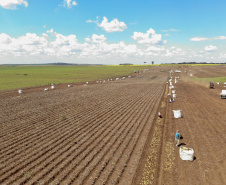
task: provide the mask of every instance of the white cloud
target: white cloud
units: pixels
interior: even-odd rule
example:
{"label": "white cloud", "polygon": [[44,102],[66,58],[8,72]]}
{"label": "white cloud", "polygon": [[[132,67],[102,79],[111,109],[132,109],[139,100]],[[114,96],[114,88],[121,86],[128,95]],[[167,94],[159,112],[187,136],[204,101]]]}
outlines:
{"label": "white cloud", "polygon": [[64,0],[63,2],[63,6],[65,7],[72,8],[70,7],[74,6],[78,5],[76,1],[68,0]]}
{"label": "white cloud", "polygon": [[1,34],[0,35],[0,44],[9,44],[12,40],[10,36],[4,33],[3,33]]}
{"label": "white cloud", "polygon": [[201,41],[214,40],[226,40],[226,36],[219,36],[211,38],[205,37],[194,37],[189,40],[193,41]]}
{"label": "white cloud", "polygon": [[174,55],[171,51],[167,49],[165,54],[163,55],[166,57],[170,57]]}
{"label": "white cloud", "polygon": [[87,42],[91,42],[91,39],[89,38],[85,38],[86,43]]}
{"label": "white cloud", "polygon": [[17,39],[15,39],[17,40],[13,42],[16,43],[18,44],[16,45],[41,45],[45,43],[46,41],[46,39],[42,37],[40,37],[33,33],[28,33],[24,36],[22,36]]}
{"label": "white cloud", "polygon": [[142,57],[148,57],[169,56],[173,56],[175,53],[169,54],[170,52],[165,50],[162,45],[161,47],[150,46],[147,48],[140,48],[135,44],[127,44],[123,41],[117,43],[111,44],[106,42],[107,40],[104,35],[98,35],[94,34],[90,37],[85,38],[85,43],[80,43],[77,39],[76,35],[70,35],[66,36],[56,32],[52,28],[39,36],[33,33],[28,33],[24,35],[17,38],[13,38],[6,34],[0,34],[0,58],[7,56],[12,58],[19,57],[29,58],[33,57],[42,58],[42,61],[46,60],[51,59],[55,62],[66,57],[66,62],[68,62],[69,58],[73,58],[77,61],[83,60],[87,62],[87,60],[94,61],[98,58],[98,64],[103,58],[103,63],[107,61],[111,61],[115,63],[122,60],[125,61],[126,58],[130,60],[141,60]]}
{"label": "white cloud", "polygon": [[106,37],[103,35],[97,36],[99,35],[93,34],[92,37],[92,42],[95,43],[102,43],[106,41]]}
{"label": "white cloud", "polygon": [[53,33],[53,28],[49,30],[47,30],[47,33]]}
{"label": "white cloud", "polygon": [[[73,63],[76,58],[76,61],[81,60],[88,61],[84,59],[89,59],[89,61],[95,61],[96,58],[101,59],[106,59],[102,62],[112,60],[117,58],[115,62],[122,59],[121,57],[143,56],[144,52],[140,49],[139,50],[135,44],[125,44],[125,42],[121,42],[112,44],[107,43],[105,35],[99,35],[93,34],[91,38],[87,37],[84,43],[79,43],[77,39],[76,35],[70,35],[66,36],[56,32],[52,28],[39,36],[34,33],[28,33],[17,38],[11,37],[5,33],[0,34],[0,58],[7,56],[10,58],[21,60],[26,58],[34,59],[34,57],[44,59],[41,61],[52,59],[55,63],[61,58],[67,57],[74,58]],[[67,58],[66,61],[67,63],[69,58]],[[101,61],[97,61],[98,63]]]}
{"label": "white cloud", "polygon": [[171,31],[176,32],[180,30],[175,29],[169,29],[169,31]]}
{"label": "white cloud", "polygon": [[97,24],[98,26],[102,28],[107,32],[114,32],[119,31],[121,32],[125,30],[126,28],[127,30],[127,26],[124,22],[120,22],[118,19],[114,19],[110,22],[107,21],[109,20],[105,17],[103,17],[103,22],[102,20],[101,24]]}
{"label": "white cloud", "polygon": [[161,51],[165,49],[153,46],[149,46],[146,50],[147,51]]}
{"label": "white cloud", "polygon": [[144,61],[150,62],[155,60],[155,63],[170,62],[182,62],[191,61],[202,62],[204,61],[209,62],[214,61],[209,58],[214,57],[215,62],[225,62],[226,55],[224,51],[212,52],[218,50],[217,46],[207,45],[201,52],[190,50],[185,50],[176,46],[157,45],[155,43],[164,42],[158,37],[152,41],[152,36],[157,34],[153,29],[148,30],[147,33],[134,34],[134,38],[139,42],[150,43],[148,44],[127,44],[126,42],[122,41],[115,43],[109,43],[104,35],[100,35],[94,34],[90,37],[86,37],[83,42],[79,42],[76,35],[73,34],[69,35],[65,35],[55,32],[53,28],[39,35],[33,33],[29,33],[16,37],[12,37],[4,33],[0,33],[0,63],[16,63],[22,61],[29,63],[40,63],[41,60],[43,63],[52,62],[91,63],[114,64],[124,63],[126,62],[140,64]]}
{"label": "white cloud", "polygon": [[213,40],[226,40],[226,36],[217,36],[219,37],[214,37]]}
{"label": "white cloud", "polygon": [[210,46],[206,46],[205,49],[204,47],[205,51],[210,52],[216,51],[217,49],[217,47],[212,45],[208,45]]}
{"label": "white cloud", "polygon": [[[155,57],[166,58],[166,60],[169,60],[174,57],[175,58],[183,57],[186,56],[186,52],[181,49],[182,48],[177,48],[173,46],[169,48],[165,48],[164,46],[157,47],[155,46],[151,46],[149,47],[145,50],[145,54],[143,55],[152,56],[150,57]],[[175,62],[174,60],[173,62]]]}
{"label": "white cloud", "polygon": [[160,30],[163,32],[176,32],[180,30],[175,29],[170,29],[168,30]]}
{"label": "white cloud", "polygon": [[145,33],[138,32],[134,32],[133,36],[131,37],[139,43],[142,44],[160,45],[163,45],[167,43],[167,41],[166,40],[162,40],[162,35],[160,34],[156,34],[155,30],[151,28]]}
{"label": "white cloud", "polygon": [[224,54],[220,54],[220,57],[218,58],[222,59],[226,59],[226,53]]}
{"label": "white cloud", "polygon": [[43,36],[37,36],[36,34],[28,33],[26,35],[15,38],[11,37],[8,35],[4,34],[0,34],[0,53],[4,55],[15,56],[30,56],[40,54],[47,45],[48,43],[47,39]]}
{"label": "white cloud", "polygon": [[57,33],[55,35],[56,38],[55,41],[51,42],[51,46],[52,45],[55,47],[69,46],[73,46],[77,45],[78,41],[76,37],[76,35],[73,35],[65,36],[61,34]]}
{"label": "white cloud", "polygon": [[74,1],[73,0],[72,5],[76,6],[74,5],[76,5],[78,4]]}
{"label": "white cloud", "polygon": [[90,23],[94,22],[92,20],[87,20],[86,22]]}
{"label": "white cloud", "polygon": [[173,54],[178,56],[185,55],[187,54],[180,48],[172,47],[170,49]]}
{"label": "white cloud", "polygon": [[189,40],[194,41],[203,41],[210,40],[210,38],[200,37],[194,37]]}
{"label": "white cloud", "polygon": [[28,2],[24,0],[0,0],[0,6],[1,6],[6,9],[16,9],[18,5],[20,5],[24,4],[25,7],[28,7]]}

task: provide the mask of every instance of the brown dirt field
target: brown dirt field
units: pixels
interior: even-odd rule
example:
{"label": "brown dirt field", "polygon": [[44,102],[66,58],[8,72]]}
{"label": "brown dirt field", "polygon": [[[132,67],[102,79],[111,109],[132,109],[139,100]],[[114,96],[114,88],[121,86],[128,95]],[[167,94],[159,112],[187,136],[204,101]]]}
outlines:
{"label": "brown dirt field", "polygon": [[[159,132],[161,137],[157,144],[162,146],[152,145],[154,139],[149,139],[149,154],[143,153],[142,158],[146,158],[146,162],[140,163],[138,169],[143,169],[142,174],[138,174],[134,184],[159,184],[157,185],[167,184],[171,185],[180,184],[193,185],[191,184],[200,185],[204,184],[215,185],[226,184],[226,167],[225,146],[226,138],[225,134],[226,116],[225,112],[226,104],[225,99],[220,99],[220,93],[223,88],[224,90],[223,84],[217,85],[216,84],[215,89],[208,89],[208,84],[199,83],[192,83],[192,81],[188,79],[198,75],[200,70],[205,71],[206,76],[201,77],[220,76],[224,76],[226,71],[220,66],[206,67],[202,68],[188,66],[192,74],[196,74],[191,77],[183,71],[188,69],[182,69],[182,73],[174,73],[173,77],[180,77],[177,83],[173,83],[178,96],[173,103],[169,103],[169,98],[165,93],[163,102],[167,99],[166,107],[163,118],[164,124],[163,129]],[[174,138],[175,132],[179,129],[183,137],[181,144],[189,148],[193,148],[195,152],[195,159],[193,162],[181,160],[179,154],[179,147],[175,147]],[[182,110],[182,118],[178,119],[174,118],[173,110]],[[217,68],[218,74],[212,75],[211,72],[215,70]],[[168,94],[172,91],[168,89]],[[152,152],[156,150],[158,152]]]}
{"label": "brown dirt field", "polygon": [[[123,185],[154,184],[160,185],[165,184],[174,185],[178,184],[193,185],[204,184],[219,185],[226,184],[226,169],[225,148],[226,100],[220,98],[219,93],[224,85],[220,84],[214,89],[209,89],[203,84],[192,83],[188,74],[184,73],[184,70],[191,70],[195,77],[203,70],[203,77],[211,76],[212,69],[217,70],[218,76],[226,74],[222,67],[188,67],[184,66],[181,73],[175,73],[172,77],[179,76],[178,82],[174,86],[178,96],[173,103],[169,103],[168,93],[171,93],[166,82],[169,75],[168,71],[171,67],[155,67],[134,77],[118,81],[112,81],[100,84],[78,85],[69,88],[62,86],[58,88],[44,92],[42,87],[29,89],[19,96],[16,91],[0,92],[0,179],[0,184],[82,184],[86,185],[97,184],[119,184]],[[179,156],[179,147],[175,147],[174,136],[177,129],[181,131],[184,139],[180,141],[186,146],[194,149],[196,158],[193,162],[181,160]],[[183,117],[179,119],[173,118],[174,109],[181,109]],[[162,114],[163,118],[156,117],[159,110]]]}

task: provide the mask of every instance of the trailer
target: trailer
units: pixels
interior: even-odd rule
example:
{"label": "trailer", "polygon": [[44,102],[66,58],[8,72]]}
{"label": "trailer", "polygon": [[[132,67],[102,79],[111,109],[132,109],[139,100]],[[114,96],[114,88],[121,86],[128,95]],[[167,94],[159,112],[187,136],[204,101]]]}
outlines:
{"label": "trailer", "polygon": [[222,90],[222,92],[220,94],[221,99],[226,99],[226,90]]}

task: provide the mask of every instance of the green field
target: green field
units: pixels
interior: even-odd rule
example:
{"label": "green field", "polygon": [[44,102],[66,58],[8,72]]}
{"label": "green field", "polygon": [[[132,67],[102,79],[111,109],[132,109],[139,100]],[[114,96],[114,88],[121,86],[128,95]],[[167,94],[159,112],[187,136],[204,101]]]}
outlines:
{"label": "green field", "polygon": [[19,66],[0,66],[0,91],[4,90],[8,90],[29,87],[40,86],[52,84],[73,83],[83,82],[90,81],[94,81],[104,79],[119,77],[133,73],[136,70],[140,70],[151,66],[146,65],[136,66],[131,65],[109,66],[102,65],[92,66],[34,66],[23,66],[17,65]]}
{"label": "green field", "polygon": [[218,82],[222,83],[226,82],[226,77],[212,77],[208,78],[195,78],[191,80],[194,80],[202,82]]}

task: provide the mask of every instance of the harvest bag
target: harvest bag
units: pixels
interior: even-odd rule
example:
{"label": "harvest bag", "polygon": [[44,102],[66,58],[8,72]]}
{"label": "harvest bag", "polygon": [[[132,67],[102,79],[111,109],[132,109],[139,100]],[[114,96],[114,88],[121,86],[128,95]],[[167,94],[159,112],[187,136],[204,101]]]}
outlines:
{"label": "harvest bag", "polygon": [[184,147],[180,147],[179,154],[180,152],[180,158],[183,160],[193,161],[194,159],[194,150],[191,148]]}

